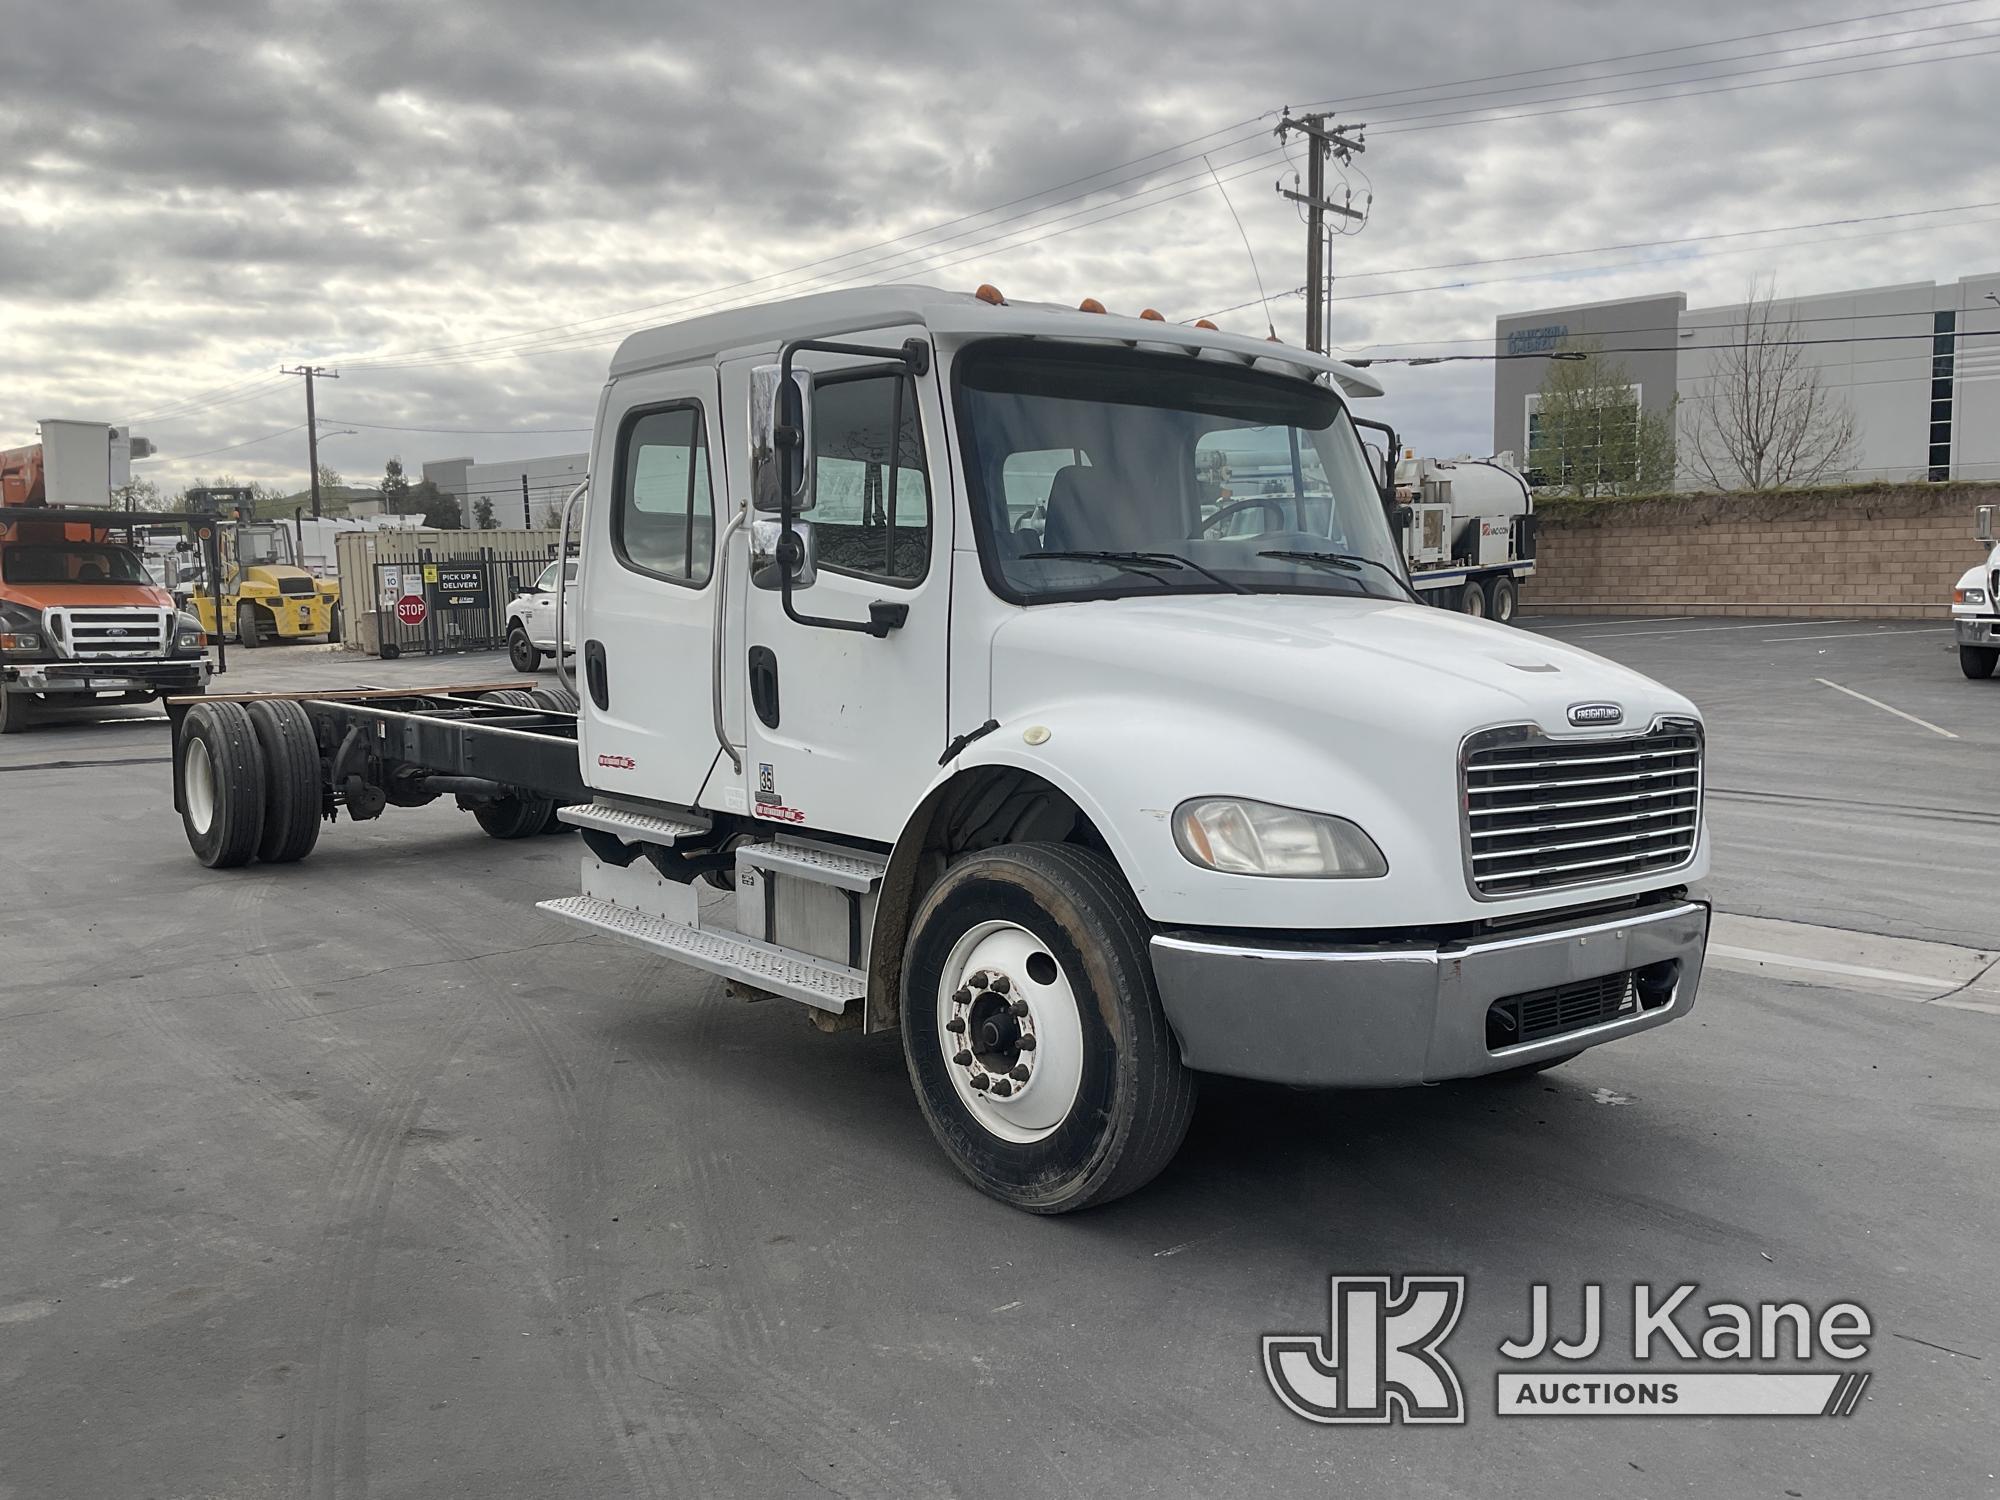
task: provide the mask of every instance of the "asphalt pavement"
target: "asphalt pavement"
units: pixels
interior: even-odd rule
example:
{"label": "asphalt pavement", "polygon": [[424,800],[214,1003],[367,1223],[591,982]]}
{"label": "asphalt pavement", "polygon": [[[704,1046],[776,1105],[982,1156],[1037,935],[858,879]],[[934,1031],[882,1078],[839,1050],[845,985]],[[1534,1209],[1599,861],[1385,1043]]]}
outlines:
{"label": "asphalt pavement", "polygon": [[[0,831],[12,876],[0,948],[0,1498],[969,1495],[1819,1496],[1995,1493],[2000,1261],[2000,996],[1989,1005],[2000,816],[2000,683],[1965,683],[1934,625],[1574,619],[1524,622],[1633,664],[1689,692],[1709,716],[1715,903],[1736,924],[1710,973],[1693,1016],[1523,1083],[1326,1094],[1209,1080],[1181,1157],[1149,1190],[1099,1211],[1052,1221],[1010,1212],[961,1183],[924,1131],[894,1037],[821,1036],[792,1004],[730,1001],[719,982],[543,918],[534,901],[575,890],[576,846],[562,837],[500,844],[447,806],[332,827],[304,865],[208,873],[190,858],[169,799],[164,722],[128,711],[0,741]],[[1695,1300],[1858,1301],[1873,1318],[1867,1394],[1850,1418],[1497,1418],[1493,1379],[1539,1281],[1570,1327],[1581,1282],[1606,1285],[1608,1342],[1629,1340],[1629,1287],[1699,1282]],[[1316,1426],[1286,1412],[1261,1374],[1262,1335],[1326,1332],[1330,1275],[1422,1272],[1468,1277],[1467,1307],[1448,1344],[1471,1408],[1466,1426]],[[507,681],[497,658],[386,662],[276,650],[235,658],[227,687]]]}

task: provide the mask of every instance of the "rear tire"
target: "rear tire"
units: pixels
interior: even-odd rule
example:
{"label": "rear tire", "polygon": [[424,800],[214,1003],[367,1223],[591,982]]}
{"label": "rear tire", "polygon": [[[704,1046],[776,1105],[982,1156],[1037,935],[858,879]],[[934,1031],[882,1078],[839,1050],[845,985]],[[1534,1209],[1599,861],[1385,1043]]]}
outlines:
{"label": "rear tire", "polygon": [[1472,618],[1485,618],[1488,613],[1487,598],[1484,590],[1477,580],[1468,580],[1461,589],[1458,603],[1460,612]]}
{"label": "rear tire", "polygon": [[1962,645],[1957,648],[1962,674],[1968,679],[1981,680],[1992,677],[2000,660],[2000,648],[1969,646]]}
{"label": "rear tire", "polygon": [[323,800],[320,751],[311,718],[298,703],[285,700],[267,700],[246,706],[263,755],[267,780],[262,831],[257,853],[266,863],[290,863],[304,858],[314,847],[321,828]]}
{"label": "rear tire", "polygon": [[913,923],[903,974],[902,1033],[907,1067],[925,1120],[952,1163],[985,1194],[1030,1212],[1055,1215],[1106,1203],[1149,1183],[1173,1158],[1192,1119],[1196,1079],[1183,1064],[1158,999],[1148,954],[1149,926],[1115,864],[1093,851],[1069,845],[1018,843],[960,859],[925,897]]}
{"label": "rear tire", "polygon": [[257,649],[266,642],[260,608],[250,604],[239,605],[237,620],[238,641],[246,649]]}
{"label": "rear tire", "polygon": [[243,705],[236,703],[204,703],[189,709],[182,726],[177,771],[185,834],[198,859],[211,869],[243,866],[257,853],[262,831],[266,792],[265,765],[255,729]]}
{"label": "rear tire", "polygon": [[540,706],[554,711],[574,714],[580,711],[579,701],[573,692],[558,682],[544,683],[527,691],[528,695]]}
{"label": "rear tire", "polygon": [[554,820],[555,805],[550,799],[510,794],[495,800],[472,804],[474,815],[482,829],[493,838],[507,840],[529,838],[543,833]]}
{"label": "rear tire", "polygon": [[1518,612],[1518,585],[1512,577],[1501,575],[1490,579],[1486,587],[1487,616],[1497,623],[1511,623]]}
{"label": "rear tire", "polygon": [[508,630],[507,645],[510,662],[516,671],[524,674],[535,673],[538,669],[543,655],[533,644],[522,626],[516,622]]}

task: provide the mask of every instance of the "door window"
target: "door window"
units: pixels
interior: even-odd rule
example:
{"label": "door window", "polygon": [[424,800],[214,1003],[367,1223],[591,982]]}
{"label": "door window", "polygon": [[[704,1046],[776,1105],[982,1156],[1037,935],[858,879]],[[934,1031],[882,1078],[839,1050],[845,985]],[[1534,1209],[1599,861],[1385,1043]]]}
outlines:
{"label": "door window", "polygon": [[[810,517],[817,534],[819,567],[907,587],[924,578],[929,560],[931,508],[916,386],[908,376],[886,374],[844,379],[831,378],[815,386],[813,422],[816,475],[816,506]],[[901,417],[892,466],[890,432],[900,385]]]}
{"label": "door window", "polygon": [[613,510],[612,531],[615,552],[628,567],[673,582],[701,587],[710,577],[714,536],[714,510],[704,424],[699,406],[686,404],[642,412],[628,418],[621,442],[618,492]]}

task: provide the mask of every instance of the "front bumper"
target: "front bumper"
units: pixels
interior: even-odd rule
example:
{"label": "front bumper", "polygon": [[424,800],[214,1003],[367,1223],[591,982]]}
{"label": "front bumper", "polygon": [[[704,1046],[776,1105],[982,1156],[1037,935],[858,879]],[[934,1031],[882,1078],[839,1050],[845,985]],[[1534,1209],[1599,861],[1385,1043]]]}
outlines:
{"label": "front bumper", "polygon": [[[1360,1087],[1409,1085],[1497,1072],[1565,1055],[1660,1025],[1689,1011],[1695,1002],[1708,937],[1709,909],[1704,901],[1678,900],[1664,906],[1471,942],[1328,947],[1278,938],[1166,932],[1152,938],[1151,955],[1161,999],[1190,1068],[1290,1084]],[[1489,1047],[1488,1012],[1493,1003],[1631,971],[1644,973],[1632,1011],[1526,1043]]]}
{"label": "front bumper", "polygon": [[203,691],[211,678],[212,666],[206,656],[172,661],[64,661],[8,663],[4,669],[4,681],[19,690],[54,696],[106,692],[194,693]]}
{"label": "front bumper", "polygon": [[1957,645],[2000,648],[2000,618],[1955,617],[1953,623]]}

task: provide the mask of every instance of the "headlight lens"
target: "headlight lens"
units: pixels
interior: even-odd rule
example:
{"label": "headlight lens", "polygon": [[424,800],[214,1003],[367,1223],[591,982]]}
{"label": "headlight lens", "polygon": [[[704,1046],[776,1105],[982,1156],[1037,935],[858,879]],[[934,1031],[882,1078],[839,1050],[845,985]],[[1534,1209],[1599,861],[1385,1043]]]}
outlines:
{"label": "headlight lens", "polygon": [[1301,878],[1372,878],[1387,875],[1388,865],[1378,846],[1357,824],[1342,818],[1240,799],[1211,797],[1189,800],[1176,809],[1173,818],[1175,841],[1183,856],[1198,865],[1224,873]]}
{"label": "headlight lens", "polygon": [[205,649],[206,641],[205,632],[199,620],[187,614],[177,616],[175,641],[177,651],[192,651]]}
{"label": "headlight lens", "polygon": [[40,652],[43,648],[43,637],[39,613],[24,606],[0,600],[0,649],[12,652]]}
{"label": "headlight lens", "polygon": [[1953,592],[1953,605],[1983,607],[1988,601],[1987,591],[1982,588],[1962,588],[1954,587]]}

